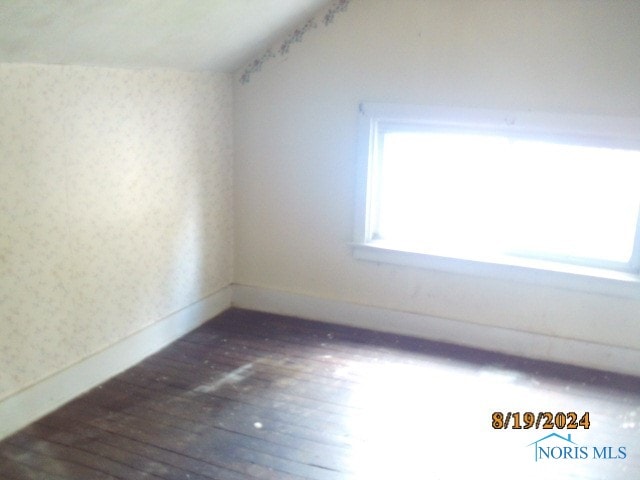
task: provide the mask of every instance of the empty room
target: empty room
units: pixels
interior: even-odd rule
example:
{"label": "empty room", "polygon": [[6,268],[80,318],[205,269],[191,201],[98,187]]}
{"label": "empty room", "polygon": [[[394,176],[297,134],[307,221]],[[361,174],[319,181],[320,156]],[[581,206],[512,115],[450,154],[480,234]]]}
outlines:
{"label": "empty room", "polygon": [[9,0],[0,3],[0,480],[162,479],[166,480],[307,479],[640,479],[640,1],[622,0]]}

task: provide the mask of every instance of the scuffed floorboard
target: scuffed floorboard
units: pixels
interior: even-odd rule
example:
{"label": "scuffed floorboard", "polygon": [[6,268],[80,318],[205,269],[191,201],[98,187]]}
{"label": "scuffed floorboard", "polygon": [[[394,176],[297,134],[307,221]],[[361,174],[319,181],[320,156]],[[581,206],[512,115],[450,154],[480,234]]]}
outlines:
{"label": "scuffed floorboard", "polygon": [[[597,479],[640,478],[640,379],[500,355],[431,342],[246,311],[232,309],[144,361],[0,443],[0,479],[158,479],[173,480],[308,479],[321,480],[360,479],[566,478]],[[590,429],[493,429],[492,412],[540,411],[590,413]],[[555,431],[546,451],[564,454],[561,458],[536,459],[534,442]],[[625,458],[592,458],[594,450],[604,456],[624,448]],[[589,458],[578,458],[583,446]]]}

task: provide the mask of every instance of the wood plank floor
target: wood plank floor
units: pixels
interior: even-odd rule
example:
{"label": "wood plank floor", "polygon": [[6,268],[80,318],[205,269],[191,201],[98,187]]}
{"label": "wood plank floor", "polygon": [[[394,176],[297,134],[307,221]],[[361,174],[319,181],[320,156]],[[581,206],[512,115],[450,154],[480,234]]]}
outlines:
{"label": "wood plank floor", "polygon": [[[454,346],[233,309],[132,368],[0,443],[0,479],[159,479],[174,480],[305,479],[328,480],[516,478],[523,479],[640,479],[640,379],[498,355]],[[589,412],[590,429],[492,429],[492,412],[512,412]]]}

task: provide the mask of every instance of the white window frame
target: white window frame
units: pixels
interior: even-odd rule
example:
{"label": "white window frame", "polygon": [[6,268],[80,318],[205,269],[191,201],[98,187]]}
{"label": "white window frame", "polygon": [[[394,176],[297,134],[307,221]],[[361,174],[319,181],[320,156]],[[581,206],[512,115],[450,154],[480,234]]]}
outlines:
{"label": "white window frame", "polygon": [[[353,250],[356,259],[424,268],[454,273],[528,282],[545,285],[616,296],[640,298],[640,269],[625,271],[574,265],[520,257],[480,258],[456,258],[436,256],[409,250],[373,238],[375,208],[372,204],[376,182],[378,144],[381,132],[396,124],[404,128],[433,126],[456,129],[462,128],[503,134],[507,136],[602,147],[640,150],[640,117],[613,117],[487,110],[372,103],[364,103],[360,105],[358,166]],[[634,255],[636,265],[640,252],[640,220],[635,238]]]}

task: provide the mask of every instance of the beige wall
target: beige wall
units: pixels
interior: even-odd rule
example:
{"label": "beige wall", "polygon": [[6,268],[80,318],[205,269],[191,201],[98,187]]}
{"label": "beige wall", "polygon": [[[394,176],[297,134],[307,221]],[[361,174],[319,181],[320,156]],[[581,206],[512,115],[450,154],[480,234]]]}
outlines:
{"label": "beige wall", "polygon": [[235,81],[235,176],[236,240],[235,279],[237,283],[477,323],[640,349],[640,301],[578,292],[520,282],[511,282],[354,260],[349,244],[353,230],[358,103],[364,101],[631,116],[640,116],[640,1],[555,1],[355,0],[331,24],[309,31],[302,42],[292,44],[289,53],[267,60],[246,84]]}
{"label": "beige wall", "polygon": [[232,278],[232,90],[230,77],[162,71],[132,71],[79,67],[0,65],[0,399],[88,356],[228,285]]}

